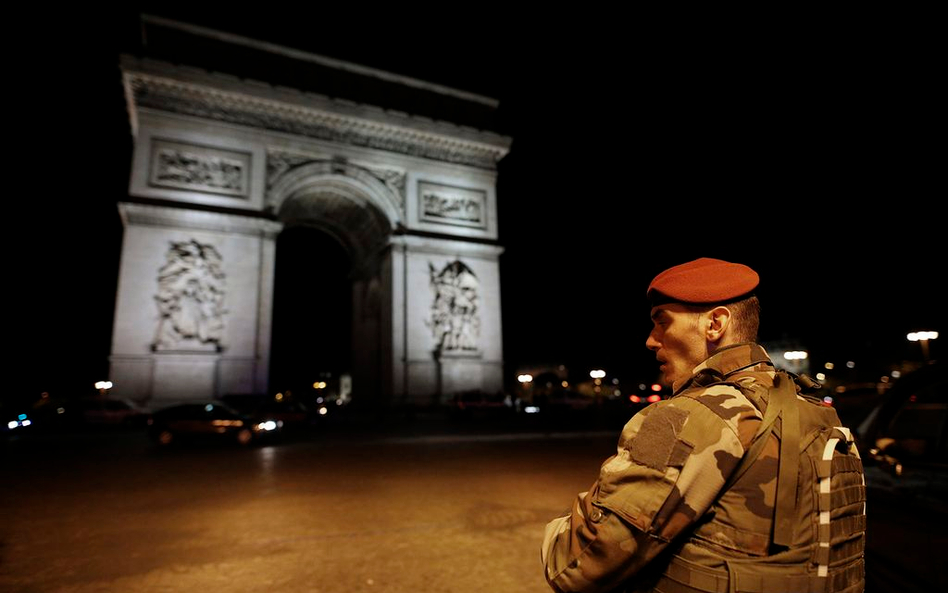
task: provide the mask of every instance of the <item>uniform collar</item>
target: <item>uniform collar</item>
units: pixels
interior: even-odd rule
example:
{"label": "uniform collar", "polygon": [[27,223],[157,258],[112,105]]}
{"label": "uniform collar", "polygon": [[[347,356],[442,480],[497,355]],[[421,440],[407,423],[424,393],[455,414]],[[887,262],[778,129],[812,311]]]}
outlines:
{"label": "uniform collar", "polygon": [[743,369],[764,363],[771,365],[773,364],[764,348],[754,342],[748,342],[731,345],[720,349],[693,369],[692,376],[676,386],[673,392],[677,393],[693,383],[700,385],[707,383],[707,378],[713,378],[718,381],[731,374]]}

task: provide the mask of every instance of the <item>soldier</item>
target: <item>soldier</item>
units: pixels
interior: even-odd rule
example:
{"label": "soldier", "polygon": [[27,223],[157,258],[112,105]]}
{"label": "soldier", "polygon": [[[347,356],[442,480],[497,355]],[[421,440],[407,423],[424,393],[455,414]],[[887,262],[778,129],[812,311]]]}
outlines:
{"label": "soldier", "polygon": [[615,455],[605,461],[592,488],[578,496],[569,513],[548,523],[540,554],[548,583],[557,592],[630,591],[659,591],[667,593],[732,592],[862,592],[864,588],[865,491],[862,466],[848,430],[841,428],[835,412],[807,393],[820,385],[776,369],[764,349],[755,343],[759,317],[758,274],[745,265],[703,258],[667,269],[653,279],[648,288],[653,326],[645,345],[654,352],[665,381],[673,386],[673,397],[647,407],[631,419],[623,429]]}

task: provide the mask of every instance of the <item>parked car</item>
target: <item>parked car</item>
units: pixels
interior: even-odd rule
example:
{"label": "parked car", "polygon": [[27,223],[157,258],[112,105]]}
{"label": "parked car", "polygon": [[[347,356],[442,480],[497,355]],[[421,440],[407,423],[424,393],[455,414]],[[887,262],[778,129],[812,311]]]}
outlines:
{"label": "parked car", "polygon": [[328,407],[321,397],[315,398],[312,404],[292,399],[282,398],[278,399],[260,394],[229,394],[220,398],[225,404],[242,414],[261,421],[271,420],[282,421],[284,429],[307,427],[316,423],[322,417],[328,413]]}
{"label": "parked car", "polygon": [[215,401],[209,401],[174,405],[157,411],[148,418],[148,434],[157,444],[166,445],[181,441],[208,440],[219,440],[235,442],[242,445],[248,445],[260,439],[278,434],[282,428],[282,422],[275,419],[258,418],[254,419],[238,412],[225,404]]}
{"label": "parked car", "polygon": [[867,546],[866,551],[867,593],[948,591],[948,572],[942,556],[948,545],[948,487],[948,373],[945,364],[930,364],[904,376],[898,380],[855,431],[865,467],[867,492]]}
{"label": "parked car", "polygon": [[268,401],[253,409],[251,417],[265,420],[270,419],[282,422],[284,427],[303,427],[315,423],[322,409],[322,414],[326,414],[326,406],[322,404],[314,411],[301,402],[291,401]]}

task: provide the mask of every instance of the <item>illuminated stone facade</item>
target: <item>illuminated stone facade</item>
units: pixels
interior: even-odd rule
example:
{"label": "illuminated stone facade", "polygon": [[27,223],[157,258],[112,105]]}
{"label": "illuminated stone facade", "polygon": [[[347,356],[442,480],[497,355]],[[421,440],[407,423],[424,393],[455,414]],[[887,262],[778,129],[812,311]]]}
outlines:
{"label": "illuminated stone facade", "polygon": [[122,66],[135,145],[128,200],[119,204],[125,228],[110,362],[114,394],[159,402],[268,391],[276,238],[285,226],[303,224],[323,230],[340,241],[352,260],[352,398],[383,404],[438,402],[462,390],[498,391],[503,387],[496,203],[496,162],[508,152],[509,139],[490,132],[314,94],[150,59],[124,56]]}

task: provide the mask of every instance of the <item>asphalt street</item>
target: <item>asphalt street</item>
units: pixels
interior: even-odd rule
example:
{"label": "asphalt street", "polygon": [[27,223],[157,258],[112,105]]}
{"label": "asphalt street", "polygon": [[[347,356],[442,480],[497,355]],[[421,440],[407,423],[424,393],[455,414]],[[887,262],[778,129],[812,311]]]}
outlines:
{"label": "asphalt street", "polygon": [[544,523],[560,513],[595,479],[599,463],[613,450],[616,434],[568,433],[474,434],[457,433],[337,434],[246,448],[231,445],[157,449],[139,433],[87,434],[10,443],[4,457],[4,475],[0,501],[4,518],[0,531],[0,590],[11,592],[137,592],[230,591],[437,593],[485,591],[523,593],[547,591],[538,559]]}
{"label": "asphalt street", "polygon": [[[160,448],[139,431],[84,432],[13,439],[0,452],[0,591],[11,592],[301,592],[464,593],[487,590],[499,593],[547,593],[539,561],[539,547],[545,523],[566,510],[576,495],[594,482],[601,462],[613,452],[621,423],[593,423],[566,431],[559,425],[524,426],[486,420],[453,422],[438,418],[403,418],[394,423],[343,424],[245,448],[232,443]],[[939,557],[946,540],[931,518],[944,515],[913,506],[911,493],[873,490],[870,495],[867,558],[867,593],[926,591],[946,578]]]}

